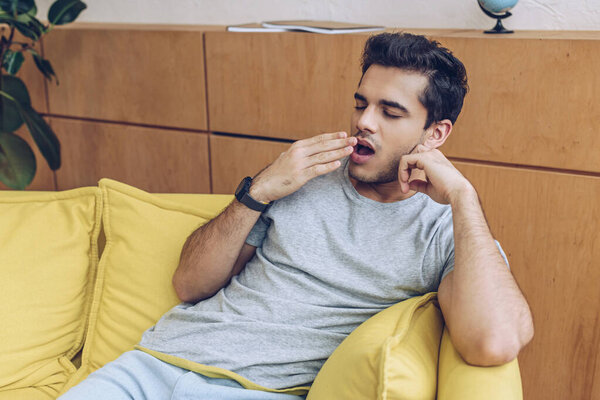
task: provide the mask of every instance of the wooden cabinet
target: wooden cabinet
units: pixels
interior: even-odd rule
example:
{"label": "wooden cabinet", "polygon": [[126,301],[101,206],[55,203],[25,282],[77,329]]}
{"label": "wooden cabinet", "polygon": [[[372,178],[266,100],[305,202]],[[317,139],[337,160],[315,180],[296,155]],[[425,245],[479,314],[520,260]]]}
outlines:
{"label": "wooden cabinet", "polygon": [[62,144],[63,167],[57,171],[58,190],[63,190],[83,186],[95,186],[100,178],[111,178],[137,187],[150,192],[210,193],[210,183],[208,153],[208,135],[203,133],[177,131],[116,124],[53,118],[52,124]]}

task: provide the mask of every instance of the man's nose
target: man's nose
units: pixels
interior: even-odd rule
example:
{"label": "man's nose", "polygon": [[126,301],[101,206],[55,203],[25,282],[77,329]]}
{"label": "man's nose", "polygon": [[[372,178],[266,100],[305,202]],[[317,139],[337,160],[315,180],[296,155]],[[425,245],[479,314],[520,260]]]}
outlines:
{"label": "man's nose", "polygon": [[363,110],[357,122],[357,128],[361,131],[367,131],[372,133],[376,133],[376,120],[375,109],[372,107],[368,107]]}

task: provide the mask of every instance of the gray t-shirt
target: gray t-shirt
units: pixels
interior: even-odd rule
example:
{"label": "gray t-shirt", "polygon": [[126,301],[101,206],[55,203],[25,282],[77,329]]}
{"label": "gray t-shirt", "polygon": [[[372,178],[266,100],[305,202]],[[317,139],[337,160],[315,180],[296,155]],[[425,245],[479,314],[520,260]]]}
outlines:
{"label": "gray t-shirt", "polygon": [[437,290],[442,278],[454,268],[454,244],[451,206],[437,203],[420,192],[405,200],[392,203],[381,203],[361,196],[349,181],[346,161],[335,172],[313,179],[296,192],[275,202],[260,218],[245,241],[257,247],[256,253],[239,275],[212,297],[196,304],[182,303],[168,312],[142,336],[141,346],[204,364],[228,369],[260,385],[275,389],[310,384],[325,361],[346,336],[372,315],[403,300]]}

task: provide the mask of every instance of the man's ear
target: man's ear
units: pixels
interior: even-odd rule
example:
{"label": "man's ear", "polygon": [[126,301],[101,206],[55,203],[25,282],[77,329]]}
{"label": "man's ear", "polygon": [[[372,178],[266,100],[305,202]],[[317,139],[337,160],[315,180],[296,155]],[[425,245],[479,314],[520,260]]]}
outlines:
{"label": "man's ear", "polygon": [[448,118],[438,122],[433,123],[426,131],[424,139],[422,144],[427,147],[431,149],[435,149],[443,145],[446,140],[449,136],[452,130],[453,126],[452,122]]}

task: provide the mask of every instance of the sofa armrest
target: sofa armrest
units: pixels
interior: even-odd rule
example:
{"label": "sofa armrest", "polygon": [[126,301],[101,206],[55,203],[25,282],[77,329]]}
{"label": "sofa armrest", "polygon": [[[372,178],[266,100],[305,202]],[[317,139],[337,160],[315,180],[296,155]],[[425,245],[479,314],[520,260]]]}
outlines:
{"label": "sofa armrest", "polygon": [[501,366],[489,367],[478,367],[467,364],[458,353],[451,341],[447,327],[445,327],[442,336],[438,368],[438,400],[473,400],[477,399],[496,400],[523,400],[521,377],[517,359]]}

